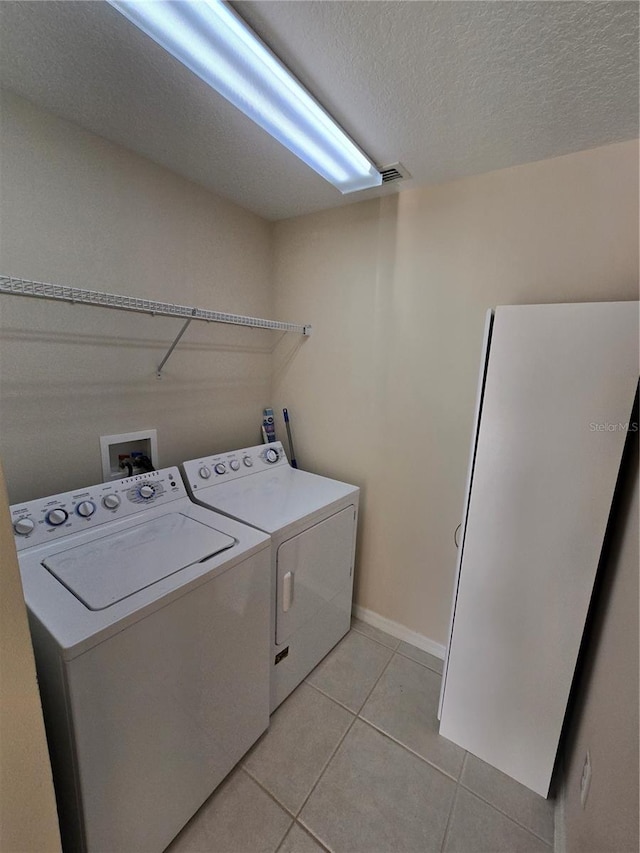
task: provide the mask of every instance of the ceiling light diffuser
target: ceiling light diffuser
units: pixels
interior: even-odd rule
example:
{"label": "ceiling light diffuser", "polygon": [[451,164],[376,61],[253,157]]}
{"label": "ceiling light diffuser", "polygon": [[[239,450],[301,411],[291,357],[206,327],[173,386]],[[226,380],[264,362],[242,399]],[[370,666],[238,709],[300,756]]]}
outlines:
{"label": "ceiling light diffuser", "polygon": [[328,114],[223,0],[109,0],[111,5],[210,86],[344,194],[381,185],[382,179],[378,170]]}

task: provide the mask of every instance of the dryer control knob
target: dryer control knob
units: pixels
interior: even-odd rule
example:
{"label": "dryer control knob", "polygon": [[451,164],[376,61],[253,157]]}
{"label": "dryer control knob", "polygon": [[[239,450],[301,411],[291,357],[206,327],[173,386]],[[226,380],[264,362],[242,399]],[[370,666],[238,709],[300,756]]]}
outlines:
{"label": "dryer control knob", "polygon": [[225,463],[221,462],[215,465],[215,470],[217,474],[222,474],[226,473],[226,467]]}
{"label": "dryer control knob", "polygon": [[272,464],[278,461],[279,457],[278,451],[272,448],[271,448],[266,451],[265,455],[265,459],[267,462]]}
{"label": "dryer control knob", "polygon": [[203,466],[199,469],[198,473],[201,478],[206,479],[210,478],[211,474],[211,472],[208,466]]}
{"label": "dryer control knob", "polygon": [[26,536],[34,530],[35,524],[32,518],[25,517],[27,518],[22,518],[16,521],[13,526],[14,531],[17,535]]}
{"label": "dryer control knob", "polygon": [[152,498],[155,494],[155,489],[152,485],[148,484],[144,484],[139,487],[138,493],[140,497],[146,500]]}
{"label": "dryer control knob", "polygon": [[229,464],[230,464],[230,468],[234,471],[238,471],[240,467],[240,463],[236,460],[232,460]]}
{"label": "dryer control knob", "polygon": [[246,467],[252,467],[253,465],[253,461],[251,457],[250,456],[246,456],[243,458],[243,462]]}
{"label": "dryer control knob", "polygon": [[111,493],[103,497],[102,502],[103,506],[108,509],[115,509],[119,507],[121,502],[120,498],[117,494]]}
{"label": "dryer control knob", "polygon": [[83,501],[76,507],[76,511],[78,515],[82,517],[87,518],[91,517],[94,513],[96,509],[95,504],[91,501]]}
{"label": "dryer control knob", "polygon": [[63,524],[68,518],[68,513],[64,509],[58,508],[59,509],[54,509],[48,512],[46,516],[46,521],[53,526],[59,526]]}

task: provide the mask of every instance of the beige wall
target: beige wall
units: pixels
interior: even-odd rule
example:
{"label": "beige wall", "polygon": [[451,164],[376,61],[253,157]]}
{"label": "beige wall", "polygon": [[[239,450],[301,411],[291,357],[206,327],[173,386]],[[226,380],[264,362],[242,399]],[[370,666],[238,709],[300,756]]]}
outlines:
{"label": "beige wall", "polygon": [[[636,437],[634,454],[627,469],[623,497],[618,515],[609,558],[604,567],[604,577],[596,615],[588,646],[588,652],[567,746],[565,786],[565,825],[567,853],[635,853],[639,850],[638,707],[638,536],[638,449]],[[591,754],[592,780],[584,810],[580,801],[580,783],[587,749]]]}
{"label": "beige wall", "polygon": [[0,465],[0,583],[2,590],[0,597],[0,682],[2,697],[0,704],[0,849],[6,853],[52,853],[61,849],[53,785],[36,677],[35,665],[9,515],[4,478]]}
{"label": "beige wall", "polygon": [[[183,323],[179,319],[159,318],[3,296],[0,308],[0,448],[11,503],[102,481],[98,436],[156,427],[162,467],[198,455],[258,441],[261,409],[269,403],[272,332],[194,323],[166,366],[164,379],[156,379],[155,368]],[[257,316],[272,316],[271,259],[271,227],[264,220],[129,152],[6,93],[2,100],[0,162],[0,272],[16,276]]]}
{"label": "beige wall", "polygon": [[485,311],[496,304],[638,299],[638,145],[631,141],[584,152],[278,223],[275,229],[276,312],[283,317],[313,323],[314,334],[307,342],[283,341],[276,350],[273,402],[290,407],[301,466],[359,484],[363,491],[356,594],[357,604],[439,643],[445,643],[456,555],[452,534],[460,520]]}

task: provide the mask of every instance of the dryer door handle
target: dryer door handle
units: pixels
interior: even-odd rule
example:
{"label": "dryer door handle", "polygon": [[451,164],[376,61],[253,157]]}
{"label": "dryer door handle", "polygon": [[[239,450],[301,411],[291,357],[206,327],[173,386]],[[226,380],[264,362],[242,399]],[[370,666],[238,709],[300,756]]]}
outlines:
{"label": "dryer door handle", "polygon": [[293,600],[294,582],[294,572],[288,570],[283,577],[283,593],[282,606],[283,612],[287,612],[290,608]]}

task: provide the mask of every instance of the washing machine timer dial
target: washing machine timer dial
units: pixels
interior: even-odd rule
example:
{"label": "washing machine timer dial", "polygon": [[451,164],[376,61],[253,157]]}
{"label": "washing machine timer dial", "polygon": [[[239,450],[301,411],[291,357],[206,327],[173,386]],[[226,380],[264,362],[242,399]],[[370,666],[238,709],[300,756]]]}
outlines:
{"label": "washing machine timer dial", "polygon": [[67,511],[62,508],[51,509],[45,516],[47,522],[51,525],[55,527],[59,526],[63,524],[67,521],[68,517]]}
{"label": "washing machine timer dial", "polygon": [[153,498],[156,492],[155,487],[150,484],[146,483],[141,485],[138,489],[138,496],[145,500],[149,500]]}
{"label": "washing machine timer dial", "polygon": [[265,461],[271,464],[275,463],[279,460],[279,455],[277,450],[273,448],[268,448],[265,453]]}

